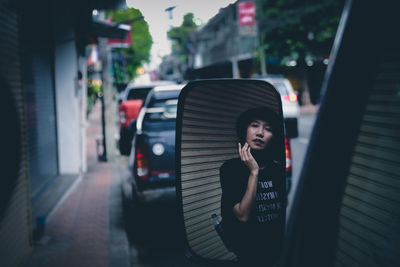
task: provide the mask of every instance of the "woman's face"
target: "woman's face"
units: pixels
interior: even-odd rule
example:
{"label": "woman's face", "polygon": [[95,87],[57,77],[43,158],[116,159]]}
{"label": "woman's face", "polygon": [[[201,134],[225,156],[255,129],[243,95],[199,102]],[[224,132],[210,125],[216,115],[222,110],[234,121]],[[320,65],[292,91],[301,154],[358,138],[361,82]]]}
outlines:
{"label": "woman's face", "polygon": [[268,146],[271,141],[272,137],[273,139],[273,134],[272,129],[268,122],[261,120],[253,120],[249,125],[247,129],[246,142],[250,145],[251,149],[259,151],[264,149]]}

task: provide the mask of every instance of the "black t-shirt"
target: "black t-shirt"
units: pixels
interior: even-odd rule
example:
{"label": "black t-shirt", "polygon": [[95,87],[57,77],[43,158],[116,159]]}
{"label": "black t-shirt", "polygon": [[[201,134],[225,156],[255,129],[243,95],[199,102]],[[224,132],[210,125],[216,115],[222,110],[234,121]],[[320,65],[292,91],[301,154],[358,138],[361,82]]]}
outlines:
{"label": "black t-shirt", "polygon": [[266,168],[260,170],[258,180],[255,204],[250,214],[248,221],[244,223],[239,221],[233,213],[233,206],[241,201],[246,190],[250,172],[247,166],[238,158],[226,161],[220,168],[220,178],[222,193],[221,210],[224,232],[227,238],[233,247],[240,260],[260,263],[264,266],[272,265],[278,258],[282,243],[285,224],[285,187],[284,166],[271,161]]}

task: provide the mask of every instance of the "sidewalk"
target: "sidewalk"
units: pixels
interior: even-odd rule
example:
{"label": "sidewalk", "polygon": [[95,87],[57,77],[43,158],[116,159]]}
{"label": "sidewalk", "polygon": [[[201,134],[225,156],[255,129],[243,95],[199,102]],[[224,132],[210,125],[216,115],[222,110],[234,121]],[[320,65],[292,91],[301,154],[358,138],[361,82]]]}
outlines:
{"label": "sidewalk", "polygon": [[99,104],[94,107],[89,119],[89,125],[87,129],[87,157],[88,170],[78,182],[64,195],[63,200],[57,208],[48,219],[46,224],[45,235],[40,244],[36,244],[26,266],[33,266],[82,267],[130,266],[129,257],[129,246],[123,223],[119,172],[116,163],[102,162],[97,162],[96,143],[95,137],[101,134],[101,110]]}
{"label": "sidewalk", "polygon": [[317,105],[310,104],[308,105],[300,106],[300,114],[304,115],[307,114],[313,114],[317,113],[319,108],[319,104]]}

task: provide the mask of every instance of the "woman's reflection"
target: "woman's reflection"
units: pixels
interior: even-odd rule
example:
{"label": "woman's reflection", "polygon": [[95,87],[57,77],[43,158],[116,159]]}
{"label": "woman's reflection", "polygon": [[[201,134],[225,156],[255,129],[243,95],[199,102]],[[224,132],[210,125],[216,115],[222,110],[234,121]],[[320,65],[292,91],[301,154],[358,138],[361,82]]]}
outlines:
{"label": "woman's reflection", "polygon": [[224,234],[238,258],[240,262],[248,266],[256,266],[253,264],[260,264],[260,266],[269,266],[274,264],[279,256],[284,228],[285,200],[284,191],[285,179],[284,164],[278,160],[280,153],[283,130],[281,121],[276,113],[263,106],[245,111],[238,118],[236,122],[236,129],[239,140],[238,147],[239,157],[227,161],[220,167],[220,179],[222,191],[221,210]]}

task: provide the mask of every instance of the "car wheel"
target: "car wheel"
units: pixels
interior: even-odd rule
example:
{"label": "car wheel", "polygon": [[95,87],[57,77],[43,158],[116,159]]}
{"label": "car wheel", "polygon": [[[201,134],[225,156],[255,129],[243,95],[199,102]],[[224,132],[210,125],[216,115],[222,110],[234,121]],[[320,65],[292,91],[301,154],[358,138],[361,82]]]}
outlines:
{"label": "car wheel", "polygon": [[132,197],[128,197],[123,194],[123,198],[122,202],[124,210],[125,223],[125,227],[128,237],[129,241],[132,243],[137,244],[141,238],[140,235],[141,224],[139,219],[140,217],[140,207],[138,202],[137,197],[133,196]]}

